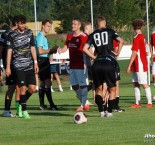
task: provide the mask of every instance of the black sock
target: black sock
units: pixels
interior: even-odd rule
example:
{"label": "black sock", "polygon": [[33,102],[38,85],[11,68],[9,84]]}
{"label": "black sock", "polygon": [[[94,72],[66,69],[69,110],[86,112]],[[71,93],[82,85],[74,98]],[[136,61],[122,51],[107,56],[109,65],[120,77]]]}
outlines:
{"label": "black sock", "polygon": [[44,106],[44,98],[45,92],[45,88],[39,88],[39,96],[40,106]]}
{"label": "black sock", "polygon": [[95,98],[95,103],[97,104],[99,112],[100,112],[104,111],[103,106],[103,100],[101,96],[100,95],[96,95]]}
{"label": "black sock", "polygon": [[119,101],[119,97],[116,97],[115,101],[114,99],[114,109],[118,109],[119,107],[118,108]]}
{"label": "black sock", "polygon": [[54,104],[52,98],[51,89],[49,88],[45,88],[45,92],[49,103],[51,105],[49,106],[54,106]]}
{"label": "black sock", "polygon": [[114,102],[114,100],[108,100],[108,112],[111,113],[112,113],[113,106]]}
{"label": "black sock", "polygon": [[10,110],[11,102],[13,100],[7,99],[5,99],[5,110],[9,110],[8,111]]}
{"label": "black sock", "polygon": [[30,96],[33,94],[29,93],[28,89],[26,92],[26,103],[30,97]]}
{"label": "black sock", "polygon": [[22,111],[26,111],[26,95],[20,95],[20,100],[22,108]]}
{"label": "black sock", "polygon": [[[107,102],[106,103],[104,102],[103,104],[104,104],[103,106],[104,107],[104,111],[107,111]],[[105,104],[104,103],[105,103]]]}

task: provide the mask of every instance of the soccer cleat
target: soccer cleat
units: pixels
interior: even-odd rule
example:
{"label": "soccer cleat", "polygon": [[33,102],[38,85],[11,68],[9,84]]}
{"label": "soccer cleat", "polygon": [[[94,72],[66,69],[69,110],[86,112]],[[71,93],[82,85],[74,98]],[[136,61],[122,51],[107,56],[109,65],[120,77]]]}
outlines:
{"label": "soccer cleat", "polygon": [[82,109],[86,111],[90,110],[90,106],[88,105],[84,105],[86,106]]}
{"label": "soccer cleat", "polygon": [[76,111],[77,112],[84,111],[83,107],[81,106],[77,108]]}
{"label": "soccer cleat", "polygon": [[17,111],[16,116],[21,117],[22,117],[22,106],[21,105],[17,105],[19,106],[15,106],[17,107]]}
{"label": "soccer cleat", "polygon": [[14,115],[9,111],[4,110],[3,115],[3,117],[15,117],[15,115]]}
{"label": "soccer cleat", "polygon": [[53,111],[55,110],[59,110],[56,105],[52,105],[54,106],[50,106],[50,110]]}
{"label": "soccer cleat", "polygon": [[112,117],[114,115],[112,113],[106,112],[106,115],[104,116],[108,117]]}
{"label": "soccer cleat", "polygon": [[133,105],[128,108],[139,108],[143,107],[139,104],[133,104]]}
{"label": "soccer cleat", "polygon": [[30,119],[30,117],[27,111],[23,111],[23,116],[21,116],[25,119]]}
{"label": "soccer cleat", "polygon": [[114,112],[125,112],[125,109],[121,109],[118,105],[118,107],[114,109]]}
{"label": "soccer cleat", "polygon": [[38,107],[41,109],[39,110],[47,110],[47,105],[42,106]]}
{"label": "soccer cleat", "polygon": [[106,117],[106,113],[103,111],[101,112],[100,113],[100,117]]}
{"label": "soccer cleat", "polygon": [[153,106],[153,104],[147,104],[146,107],[148,108],[152,108]]}

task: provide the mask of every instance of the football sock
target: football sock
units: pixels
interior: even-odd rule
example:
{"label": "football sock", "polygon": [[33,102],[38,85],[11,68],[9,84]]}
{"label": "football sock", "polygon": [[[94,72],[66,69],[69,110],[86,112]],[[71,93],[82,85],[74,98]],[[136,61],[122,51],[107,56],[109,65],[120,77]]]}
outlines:
{"label": "football sock", "polygon": [[80,89],[76,90],[76,96],[80,101],[82,103],[81,93],[81,89],[79,88]]}
{"label": "football sock", "polygon": [[54,104],[52,98],[51,87],[47,88],[45,88],[45,92],[49,103],[51,105],[49,106],[54,106]]}
{"label": "football sock", "polygon": [[108,100],[108,112],[111,113],[112,113],[113,106],[114,102],[114,100]]}
{"label": "football sock", "polygon": [[11,102],[13,100],[7,99],[5,99],[5,110],[9,110],[8,111],[10,110]]}
{"label": "football sock", "polygon": [[97,104],[99,112],[100,112],[104,111],[103,106],[103,100],[101,96],[100,95],[96,95],[95,98],[95,103]]}
{"label": "football sock", "polygon": [[118,95],[114,100],[114,109],[118,109],[119,99]]}
{"label": "football sock", "polygon": [[26,95],[20,95],[20,100],[22,108],[22,111],[26,111]]}
{"label": "football sock", "polygon": [[41,88],[40,86],[39,91],[39,96],[40,106],[44,106],[44,98],[45,92],[45,88]]}
{"label": "football sock", "polygon": [[82,102],[82,106],[84,107],[86,103],[87,97],[88,92],[87,87],[81,89]]}
{"label": "football sock", "polygon": [[[103,104],[104,110],[105,111],[107,111],[107,107],[108,109],[107,105],[108,105],[106,101],[106,103],[104,102],[103,101],[104,106]],[[105,103],[105,104],[104,105],[104,103]]]}
{"label": "football sock", "polygon": [[27,89],[26,94],[26,101],[28,101],[28,100],[32,94],[30,93],[29,92]]}
{"label": "football sock", "polygon": [[146,96],[147,98],[148,104],[152,104],[152,100],[150,87],[146,88],[145,89]]}
{"label": "football sock", "polygon": [[138,104],[140,103],[140,94],[141,96],[140,92],[140,88],[139,87],[135,87],[134,89],[135,97],[135,103]]}

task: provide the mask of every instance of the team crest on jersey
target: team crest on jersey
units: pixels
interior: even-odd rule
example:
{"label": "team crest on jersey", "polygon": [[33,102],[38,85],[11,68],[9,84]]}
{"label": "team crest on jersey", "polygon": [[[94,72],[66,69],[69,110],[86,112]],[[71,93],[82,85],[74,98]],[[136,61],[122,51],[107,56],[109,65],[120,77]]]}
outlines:
{"label": "team crest on jersey", "polygon": [[77,39],[76,42],[79,42],[79,39]]}

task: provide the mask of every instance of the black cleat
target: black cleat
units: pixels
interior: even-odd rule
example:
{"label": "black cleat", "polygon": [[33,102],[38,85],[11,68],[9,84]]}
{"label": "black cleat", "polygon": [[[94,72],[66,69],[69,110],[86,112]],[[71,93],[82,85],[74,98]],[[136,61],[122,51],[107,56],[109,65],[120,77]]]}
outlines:
{"label": "black cleat", "polygon": [[53,111],[55,110],[59,110],[56,105],[52,105],[54,106],[50,106],[50,110]]}
{"label": "black cleat", "polygon": [[39,110],[47,110],[47,105],[42,106],[38,107],[41,109]]}

